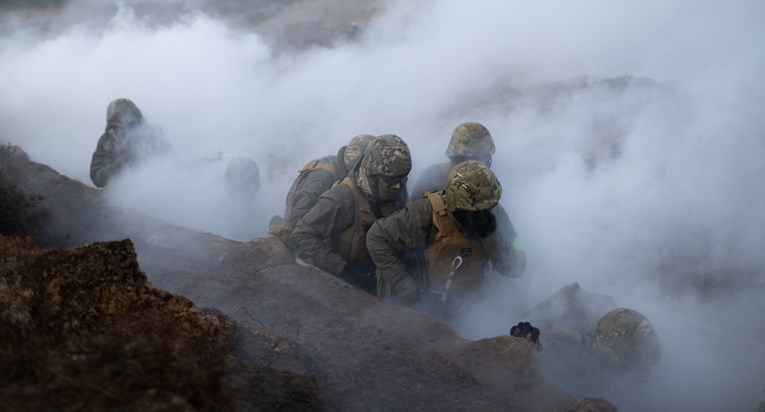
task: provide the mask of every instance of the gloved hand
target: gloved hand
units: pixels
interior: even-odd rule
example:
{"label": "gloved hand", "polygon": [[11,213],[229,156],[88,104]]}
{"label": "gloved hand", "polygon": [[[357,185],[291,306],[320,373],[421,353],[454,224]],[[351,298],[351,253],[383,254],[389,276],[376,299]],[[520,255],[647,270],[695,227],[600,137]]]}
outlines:
{"label": "gloved hand", "polygon": [[528,322],[520,322],[516,325],[510,329],[510,335],[513,336],[527,339],[534,344],[538,351],[542,350],[542,346],[539,340],[540,334],[541,333],[539,329],[533,326]]}
{"label": "gloved hand", "polygon": [[458,210],[452,213],[455,218],[465,231],[468,236],[488,237],[496,231],[497,225],[496,218],[491,210],[471,211]]}

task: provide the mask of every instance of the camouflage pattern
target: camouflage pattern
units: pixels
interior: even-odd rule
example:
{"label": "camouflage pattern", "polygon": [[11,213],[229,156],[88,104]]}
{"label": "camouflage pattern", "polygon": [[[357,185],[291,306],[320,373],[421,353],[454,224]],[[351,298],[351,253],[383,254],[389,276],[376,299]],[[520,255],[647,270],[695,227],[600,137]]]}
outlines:
{"label": "camouflage pattern", "polygon": [[387,216],[394,212],[394,202],[382,203],[374,203],[362,193],[348,175],[339,183],[321,195],[314,207],[298,221],[288,240],[290,245],[294,245],[296,254],[310,264],[368,292],[375,293],[374,267],[366,246],[366,231],[379,216]]}
{"label": "camouflage pattern", "polygon": [[597,322],[597,329],[592,341],[593,352],[603,366],[619,369],[635,368],[640,369],[645,369],[657,363],[661,357],[660,349],[656,332],[646,317],[636,311],[624,308],[618,308],[607,313]]}
{"label": "camouflage pattern", "polygon": [[456,127],[452,135],[450,142],[446,151],[446,156],[453,157],[478,158],[492,155],[496,149],[491,135],[487,128],[479,123],[463,123]]}
{"label": "camouflage pattern", "polygon": [[143,121],[143,116],[140,110],[131,100],[124,98],[119,98],[110,103],[107,109],[107,122],[106,131],[112,128],[127,127],[131,127],[136,125]]}
{"label": "camouflage pattern", "polygon": [[357,161],[361,158],[369,142],[373,140],[376,137],[368,134],[361,134],[352,138],[351,140],[345,148],[343,156],[343,161],[346,167],[346,170],[352,170]]}
{"label": "camouflage pattern", "polygon": [[405,176],[409,173],[412,167],[411,157],[409,149],[407,145],[399,136],[389,134],[376,137],[368,144],[361,162],[361,170],[367,177],[380,176],[390,177]]}
{"label": "camouflage pattern", "polygon": [[[334,184],[342,180],[354,167],[365,151],[368,143],[376,137],[366,134],[361,134],[352,138],[348,145],[341,147],[336,155],[329,156],[306,163],[300,171],[288,193],[284,218],[287,222],[287,234],[296,227],[298,221],[316,204],[319,197],[333,187]],[[276,225],[269,228],[273,235],[282,237],[283,228]]]}
{"label": "camouflage pattern", "polygon": [[[614,355],[618,352],[624,352],[623,348],[632,346],[633,350],[641,345],[633,332],[623,324],[625,319],[633,319],[626,324],[639,325],[645,320],[645,325],[649,325],[647,320],[635,311],[620,308],[612,296],[582,289],[576,282],[565,286],[524,314],[520,317],[541,330],[541,343],[545,346],[539,355],[550,382],[573,393],[594,393],[615,385],[622,387],[639,383],[649,375],[651,361],[641,365],[633,360],[622,362],[614,359],[629,359],[623,355]],[[659,353],[658,342],[654,340],[653,353],[657,361]],[[643,326],[644,332],[654,330],[649,326]],[[611,335],[611,339],[606,339],[606,335]]]}
{"label": "camouflage pattern", "polygon": [[148,124],[135,104],[128,99],[121,98],[111,102],[107,109],[107,124],[104,134],[100,137],[95,151],[91,159],[90,174],[91,179],[97,187],[103,187],[115,176],[125,169],[151,157],[168,154],[171,150],[171,145],[165,138],[162,130],[158,127]]}
{"label": "camouflage pattern", "polygon": [[257,163],[252,159],[244,157],[237,157],[230,160],[224,172],[224,177],[226,190],[231,193],[254,195],[261,186],[260,181],[260,172]]}
{"label": "camouflage pattern", "polygon": [[452,211],[459,210],[476,211],[485,210],[495,206],[501,198],[501,185],[492,171],[480,161],[468,160],[454,166],[449,173],[447,180],[446,195],[446,205],[448,210]]}
{"label": "camouflage pattern", "polygon": [[298,175],[287,194],[284,218],[286,219],[290,231],[294,228],[298,220],[310,210],[316,203],[319,196],[328,190],[348,173],[344,163],[341,159],[346,147],[342,146],[337,155],[329,155],[322,158],[313,160],[307,163],[298,171]]}

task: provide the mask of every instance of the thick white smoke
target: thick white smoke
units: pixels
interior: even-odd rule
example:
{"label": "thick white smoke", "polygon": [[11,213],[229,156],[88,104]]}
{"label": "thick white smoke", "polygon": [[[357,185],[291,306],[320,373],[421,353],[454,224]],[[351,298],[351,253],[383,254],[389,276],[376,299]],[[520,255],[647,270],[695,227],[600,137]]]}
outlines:
{"label": "thick white smoke", "polygon": [[[464,121],[479,121],[490,129],[498,146],[493,166],[504,186],[503,203],[513,220],[530,259],[527,273],[518,280],[492,279],[492,296],[456,326],[468,337],[503,334],[522,312],[567,283],[578,281],[583,288],[613,295],[619,304],[638,310],[650,318],[658,332],[664,356],[647,385],[627,392],[602,393],[625,410],[756,410],[765,389],[765,344],[763,259],[765,194],[760,181],[765,174],[764,66],[765,5],[757,1],[710,2],[653,0],[629,3],[600,0],[570,2],[474,1],[388,2],[356,41],[280,54],[255,34],[238,31],[203,13],[184,14],[166,25],[152,24],[135,16],[128,1],[105,25],[77,24],[44,36],[19,26],[0,37],[0,139],[22,146],[33,159],[88,184],[89,159],[105,126],[106,104],[118,97],[132,98],[150,122],[161,126],[176,149],[174,158],[125,176],[111,188],[115,202],[179,224],[240,239],[263,235],[270,216],[283,213],[284,196],[298,167],[308,160],[334,152],[357,133],[397,133],[409,143],[415,163],[411,181],[430,163],[445,161],[446,144],[453,128]],[[222,190],[222,162],[211,161],[191,170],[177,167],[221,153],[253,157],[260,165],[264,188],[253,212],[233,211]]]}

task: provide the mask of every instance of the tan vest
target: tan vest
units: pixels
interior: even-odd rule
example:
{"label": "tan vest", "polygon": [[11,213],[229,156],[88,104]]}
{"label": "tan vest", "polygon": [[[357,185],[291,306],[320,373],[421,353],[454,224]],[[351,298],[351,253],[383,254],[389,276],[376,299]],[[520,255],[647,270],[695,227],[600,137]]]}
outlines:
{"label": "tan vest", "polygon": [[289,213],[293,206],[294,199],[294,194],[298,186],[305,178],[310,171],[321,169],[325,170],[334,175],[337,180],[341,177],[336,176],[337,172],[337,166],[332,162],[328,162],[325,158],[318,159],[314,160],[307,163],[299,170],[299,174],[293,183],[287,195],[285,215],[285,220],[289,220]]}
{"label": "tan vest", "polygon": [[[366,233],[377,218],[371,207],[369,202],[351,178],[346,176],[339,184],[348,186],[352,192],[355,202],[355,216],[354,223],[343,231],[329,239],[329,243],[332,250],[339,254],[346,260],[358,266],[372,268],[373,263],[366,246]],[[394,201],[379,205],[379,210],[383,216],[388,216],[394,212]]]}
{"label": "tan vest", "polygon": [[484,278],[484,273],[489,259],[480,240],[466,237],[458,228],[447,210],[440,192],[429,192],[423,195],[427,197],[433,207],[433,223],[437,231],[433,242],[425,248],[424,252],[427,268],[429,289],[438,292],[444,292],[449,273],[452,269],[452,263],[457,256],[462,257],[462,264],[456,271],[450,288],[448,292],[449,298],[463,295],[476,289]]}

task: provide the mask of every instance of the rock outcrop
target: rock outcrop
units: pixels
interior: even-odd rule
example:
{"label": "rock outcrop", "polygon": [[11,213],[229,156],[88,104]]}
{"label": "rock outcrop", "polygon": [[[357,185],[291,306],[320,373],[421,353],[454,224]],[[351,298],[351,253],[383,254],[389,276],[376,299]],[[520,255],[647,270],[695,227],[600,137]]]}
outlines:
{"label": "rock outcrop", "polygon": [[[273,410],[285,405],[294,410],[434,410],[539,411],[612,410],[613,405],[597,400],[579,401],[543,380],[534,347],[526,340],[507,336],[471,341],[458,336],[450,327],[407,308],[389,305],[330,276],[298,265],[277,238],[265,237],[242,243],[165,224],[130,212],[108,208],[103,192],[58,175],[55,171],[18,154],[11,159],[0,159],[0,165],[26,191],[43,194],[51,215],[38,242],[49,247],[66,247],[98,241],[115,241],[65,250],[27,252],[38,269],[24,273],[42,273],[46,280],[37,289],[43,298],[58,285],[79,285],[80,291],[70,291],[75,300],[90,299],[91,305],[121,308],[126,318],[104,317],[115,328],[137,327],[136,337],[147,332],[146,341],[161,344],[161,336],[152,338],[151,332],[168,328],[179,336],[171,348],[190,348],[173,359],[200,363],[197,376],[183,368],[172,376],[196,376],[214,384],[195,388],[202,401],[182,391],[177,401],[196,409],[215,404],[222,410]],[[87,330],[105,330],[94,322],[109,313],[96,308],[96,314],[50,302],[56,308],[60,334],[78,333],[72,322]],[[126,362],[137,372],[154,370],[145,363],[127,361],[131,352],[117,352],[110,350],[92,356],[112,362]],[[23,276],[14,276],[2,289],[24,301],[29,293]],[[3,394],[23,397],[25,388],[16,386]],[[30,311],[18,318],[37,321],[42,312]],[[22,344],[17,338],[2,345],[10,350]],[[110,279],[126,279],[123,293]],[[147,278],[154,285],[169,292],[158,291],[146,283]],[[60,370],[41,364],[50,374]],[[52,352],[61,352],[63,347],[51,347]],[[88,408],[96,408],[102,404],[84,404]],[[35,354],[24,359],[38,362]],[[176,398],[165,394],[164,403]],[[194,352],[195,344],[207,348]],[[214,309],[199,310],[191,304]],[[92,285],[102,285],[106,294]]]}

